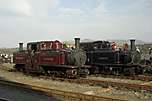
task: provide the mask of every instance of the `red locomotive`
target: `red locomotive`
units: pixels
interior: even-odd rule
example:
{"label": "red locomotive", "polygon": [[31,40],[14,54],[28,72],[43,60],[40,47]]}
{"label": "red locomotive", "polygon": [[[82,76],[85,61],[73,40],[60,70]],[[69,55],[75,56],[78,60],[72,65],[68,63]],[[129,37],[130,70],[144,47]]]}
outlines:
{"label": "red locomotive", "polygon": [[74,77],[78,76],[80,74],[88,72],[88,71],[85,66],[86,56],[85,52],[83,50],[79,49],[80,38],[75,38],[75,49],[68,49],[63,47],[63,43],[57,40],[55,41],[45,41],[35,42],[31,42],[27,44],[27,50],[23,50],[23,43],[20,43],[19,46],[19,51],[13,54],[13,60],[15,64],[15,68],[20,71],[29,72],[27,73],[31,72],[42,73],[55,75],[59,76]]}

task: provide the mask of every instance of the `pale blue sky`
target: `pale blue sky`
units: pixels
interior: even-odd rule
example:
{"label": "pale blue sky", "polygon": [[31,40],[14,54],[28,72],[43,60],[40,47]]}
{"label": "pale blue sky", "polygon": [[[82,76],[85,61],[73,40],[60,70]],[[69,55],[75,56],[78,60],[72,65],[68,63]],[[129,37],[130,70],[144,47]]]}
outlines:
{"label": "pale blue sky", "polygon": [[99,39],[103,40],[110,39],[124,39],[135,38],[139,40],[147,41],[152,42],[152,0],[0,0],[0,47],[16,47],[19,42],[23,42],[25,43],[29,41],[42,40],[50,40],[54,39],[67,40],[71,40],[75,37],[79,37],[83,39],[87,38],[92,39]]}

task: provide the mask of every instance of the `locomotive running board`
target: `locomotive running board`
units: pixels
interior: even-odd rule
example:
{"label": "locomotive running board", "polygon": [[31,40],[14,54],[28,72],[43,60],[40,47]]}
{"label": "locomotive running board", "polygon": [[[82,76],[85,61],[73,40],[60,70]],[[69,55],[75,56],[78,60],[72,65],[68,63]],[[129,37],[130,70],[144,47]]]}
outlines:
{"label": "locomotive running board", "polygon": [[40,65],[43,66],[51,67],[64,68],[72,69],[85,68],[91,68],[91,66],[85,65],[79,67],[79,66],[66,65]]}
{"label": "locomotive running board", "polygon": [[91,65],[98,66],[106,66],[119,67],[137,67],[142,65],[136,64],[93,64]]}

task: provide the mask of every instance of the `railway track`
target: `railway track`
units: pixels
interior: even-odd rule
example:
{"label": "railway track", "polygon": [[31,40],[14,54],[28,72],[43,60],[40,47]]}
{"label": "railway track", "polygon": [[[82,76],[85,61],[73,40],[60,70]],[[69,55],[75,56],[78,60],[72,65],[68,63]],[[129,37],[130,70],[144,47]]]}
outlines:
{"label": "railway track", "polygon": [[[147,92],[152,92],[152,86],[148,85],[140,84],[134,84],[128,83],[116,82],[110,81],[100,80],[86,79],[82,78],[78,79],[71,79],[59,78],[52,78],[51,79],[56,80],[59,81],[64,81],[72,83],[84,84],[88,84],[94,86],[100,86],[105,88],[112,87],[119,89],[127,89],[137,91],[143,91],[143,90]],[[51,78],[49,78],[46,79],[50,79]]]}
{"label": "railway track", "polygon": [[[50,89],[43,87],[30,85],[28,84],[24,84],[16,82],[8,81],[0,79],[0,84],[4,84],[9,86],[13,86],[21,88],[28,89],[35,91],[41,92],[47,95],[48,96],[57,96],[62,97],[68,99],[68,101],[74,100],[81,101],[124,101],[126,100],[117,99],[109,98],[98,96],[91,95],[79,93],[71,92],[64,91],[52,89]],[[0,97],[0,101],[7,101],[7,99],[1,98]]]}
{"label": "railway track", "polygon": [[65,78],[53,77],[44,76],[40,76],[39,78],[46,79],[50,79],[58,81],[62,81],[63,83],[63,81],[72,83],[83,84],[88,84],[94,86],[98,86],[105,87],[103,88],[113,87],[117,89],[127,89],[137,91],[143,91],[143,90],[148,92],[152,92],[152,84],[151,86],[149,85],[138,84],[128,83],[117,82],[109,81],[101,80],[87,79],[83,78],[77,79],[69,79]]}
{"label": "railway track", "polygon": [[[136,84],[128,83],[117,82],[109,81],[102,80],[86,79],[82,78],[78,79],[73,79],[59,78],[55,77],[51,78],[53,77],[44,76],[40,76],[40,78],[46,79],[50,79],[60,81],[64,81],[72,83],[76,83],[81,84],[79,83],[84,84],[88,84],[94,86],[101,86],[106,88],[109,87],[114,87],[118,89],[125,89],[123,88],[136,91],[143,91],[143,90],[148,92],[152,92],[152,84],[151,86],[149,85]],[[131,79],[135,78],[139,78],[137,79],[141,78],[143,80],[150,81],[152,77],[148,76],[136,76],[138,77],[134,77]],[[128,78],[127,75],[125,78],[127,79],[132,77],[129,76]],[[108,75],[107,77],[109,77]]]}

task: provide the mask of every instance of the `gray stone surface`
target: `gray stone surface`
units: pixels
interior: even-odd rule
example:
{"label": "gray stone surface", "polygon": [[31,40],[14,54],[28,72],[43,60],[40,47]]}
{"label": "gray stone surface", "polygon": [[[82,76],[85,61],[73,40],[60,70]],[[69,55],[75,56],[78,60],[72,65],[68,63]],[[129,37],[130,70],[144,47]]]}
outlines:
{"label": "gray stone surface", "polygon": [[59,100],[58,99],[53,97],[49,97],[41,93],[29,90],[17,88],[16,87],[12,87],[4,85],[1,85],[0,83],[0,97],[8,99],[10,101],[61,101]]}

